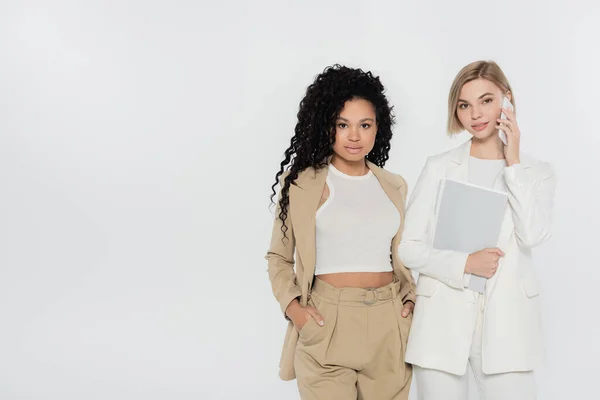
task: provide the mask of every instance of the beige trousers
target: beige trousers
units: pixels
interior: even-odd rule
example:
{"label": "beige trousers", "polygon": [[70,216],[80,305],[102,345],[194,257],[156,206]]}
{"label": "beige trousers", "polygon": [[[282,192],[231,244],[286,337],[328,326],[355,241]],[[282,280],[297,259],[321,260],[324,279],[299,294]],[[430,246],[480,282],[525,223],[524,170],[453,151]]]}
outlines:
{"label": "beige trousers", "polygon": [[346,288],[338,289],[316,278],[308,304],[317,309],[324,318],[325,324],[322,328],[312,318],[300,329],[294,364],[300,395],[303,400],[324,399],[347,400],[407,400],[412,376],[411,366],[403,361],[412,317],[404,318],[400,315],[403,305],[398,295],[400,285],[398,281],[376,289]]}

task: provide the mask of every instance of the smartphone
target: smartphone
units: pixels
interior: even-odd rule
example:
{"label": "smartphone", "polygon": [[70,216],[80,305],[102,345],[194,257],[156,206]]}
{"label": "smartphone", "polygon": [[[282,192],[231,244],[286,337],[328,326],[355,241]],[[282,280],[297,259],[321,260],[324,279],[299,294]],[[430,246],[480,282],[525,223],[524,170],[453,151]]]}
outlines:
{"label": "smartphone", "polygon": [[[513,110],[513,106],[509,100],[506,96],[503,96],[502,108]],[[499,128],[498,133],[498,134],[502,142],[506,145],[508,144],[507,142],[507,138],[505,132]],[[502,112],[500,116],[500,119],[506,119],[506,115]]]}

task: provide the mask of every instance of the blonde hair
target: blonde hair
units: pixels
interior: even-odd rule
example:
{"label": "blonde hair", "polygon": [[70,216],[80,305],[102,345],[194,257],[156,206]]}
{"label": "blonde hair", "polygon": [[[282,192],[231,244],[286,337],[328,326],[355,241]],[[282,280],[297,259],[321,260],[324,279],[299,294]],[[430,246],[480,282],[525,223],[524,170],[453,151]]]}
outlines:
{"label": "blonde hair", "polygon": [[501,89],[504,94],[511,93],[511,102],[516,111],[515,98],[507,78],[499,66],[494,61],[476,61],[462,68],[456,76],[453,82],[449,93],[448,102],[448,110],[447,133],[451,136],[465,130],[464,126],[460,122],[457,115],[457,105],[461,89],[468,82],[478,79],[485,79],[493,83]]}

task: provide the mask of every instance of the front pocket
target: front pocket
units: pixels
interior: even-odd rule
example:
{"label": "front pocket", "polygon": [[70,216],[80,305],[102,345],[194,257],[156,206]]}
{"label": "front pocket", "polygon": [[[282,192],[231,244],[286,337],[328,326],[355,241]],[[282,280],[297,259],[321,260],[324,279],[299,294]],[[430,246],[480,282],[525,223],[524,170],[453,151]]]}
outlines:
{"label": "front pocket", "polygon": [[311,295],[307,305],[314,307],[323,318],[325,322],[324,326],[320,326],[315,319],[311,316],[309,320],[302,326],[298,333],[300,343],[304,346],[311,346],[321,342],[335,324],[335,315],[330,308],[329,304],[321,302],[317,297],[318,296]]}
{"label": "front pocket", "polygon": [[[307,322],[305,322],[301,329],[298,332],[299,336],[300,336],[304,335],[306,331],[310,330],[312,328],[311,327],[307,325],[318,325],[315,320],[311,315]],[[317,312],[320,312],[317,307],[317,305],[315,301],[316,300],[314,296],[310,296],[307,302],[307,306],[313,308],[317,310]]]}
{"label": "front pocket", "polygon": [[310,318],[302,327],[298,332],[299,334],[299,336],[303,336],[310,328],[310,326],[308,325],[315,324],[316,326],[316,322],[315,319],[311,316]]}
{"label": "front pocket", "polygon": [[410,330],[412,323],[414,309],[405,319],[401,314],[404,307],[404,305],[401,300],[398,298],[392,301],[394,313],[396,318],[400,336],[402,357],[404,357],[406,350],[407,343]]}

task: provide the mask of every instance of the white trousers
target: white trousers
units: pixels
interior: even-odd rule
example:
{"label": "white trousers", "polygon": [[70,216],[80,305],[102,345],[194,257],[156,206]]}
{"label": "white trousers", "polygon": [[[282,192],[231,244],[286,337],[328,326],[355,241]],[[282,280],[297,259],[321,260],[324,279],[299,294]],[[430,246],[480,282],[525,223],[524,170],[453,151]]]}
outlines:
{"label": "white trousers", "polygon": [[[473,292],[477,303],[477,318],[469,358],[469,363],[474,375],[479,394],[480,400],[536,400],[536,389],[533,371],[523,372],[515,372],[487,375],[482,372],[482,334],[484,303],[484,295]],[[467,400],[469,391],[469,373],[459,376],[441,371],[413,366],[414,375],[416,379],[418,396],[418,400]]]}

